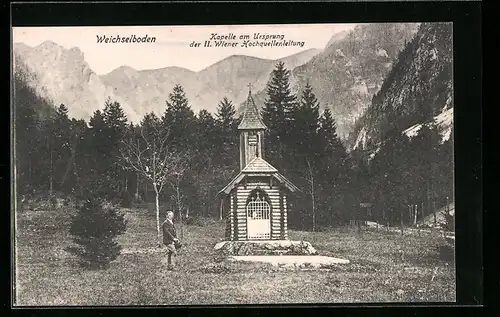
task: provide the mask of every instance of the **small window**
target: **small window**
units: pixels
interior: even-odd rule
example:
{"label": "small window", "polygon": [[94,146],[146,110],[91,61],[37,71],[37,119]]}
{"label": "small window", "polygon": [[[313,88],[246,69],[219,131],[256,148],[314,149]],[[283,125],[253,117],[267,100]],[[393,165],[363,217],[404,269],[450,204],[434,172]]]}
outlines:
{"label": "small window", "polygon": [[248,139],[248,144],[251,145],[257,145],[257,135],[250,135]]}

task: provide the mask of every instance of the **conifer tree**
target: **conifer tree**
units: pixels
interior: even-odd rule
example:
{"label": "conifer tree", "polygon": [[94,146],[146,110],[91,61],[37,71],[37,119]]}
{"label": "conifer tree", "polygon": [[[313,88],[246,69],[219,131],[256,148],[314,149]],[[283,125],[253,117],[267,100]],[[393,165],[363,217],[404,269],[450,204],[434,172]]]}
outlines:
{"label": "conifer tree", "polygon": [[315,156],[314,161],[318,155],[318,150],[321,146],[319,136],[319,103],[309,83],[308,82],[302,94],[299,106],[295,110],[293,114],[293,127],[291,133],[294,133],[293,144],[296,152],[299,156],[310,155]]}
{"label": "conifer tree", "polygon": [[216,144],[220,150],[218,156],[221,160],[221,164],[225,166],[234,166],[236,169],[238,165],[238,132],[237,128],[238,120],[235,116],[236,113],[235,108],[231,101],[224,97],[217,107],[216,122],[218,135]]}
{"label": "conifer tree", "polygon": [[53,120],[49,121],[50,129],[49,143],[50,159],[50,182],[49,189],[52,194],[52,190],[57,190],[65,188],[64,183],[65,179],[64,174],[65,169],[71,156],[71,147],[70,143],[71,127],[71,122],[68,115],[68,108],[62,103],[57,109]]}
{"label": "conifer tree", "polygon": [[214,118],[207,110],[203,109],[198,113],[197,119],[197,148],[201,157],[199,158],[206,162],[210,167],[212,164],[212,159],[215,154],[220,155],[220,153],[215,153],[215,148],[217,140],[216,120]]}
{"label": "conifer tree", "polygon": [[88,127],[85,131],[83,139],[80,143],[81,154],[79,154],[79,160],[82,164],[81,168],[82,172],[79,178],[79,186],[78,199],[81,200],[86,198],[89,194],[94,195],[99,197],[103,197],[106,191],[105,186],[106,183],[102,177],[106,169],[106,164],[104,159],[108,150],[105,135],[105,125],[103,116],[101,110],[96,110],[89,119]]}
{"label": "conifer tree", "polygon": [[102,113],[100,110],[96,110],[91,117],[89,121],[89,128],[86,145],[88,156],[89,166],[93,172],[98,174],[105,171],[106,166],[104,166],[103,161],[108,150],[107,145],[105,133],[106,129],[104,118]]}
{"label": "conifer tree", "polygon": [[34,90],[28,86],[25,72],[18,71],[14,73],[14,130],[15,136],[14,141],[16,165],[16,186],[18,191],[24,193],[29,191],[32,187],[40,184],[34,176],[37,162],[41,163],[40,157],[35,159],[37,154],[39,154],[40,138],[38,117],[36,111],[37,96]]}
{"label": "conifer tree", "polygon": [[190,106],[182,85],[175,85],[172,92],[169,94],[169,98],[166,102],[166,109],[162,119],[163,124],[168,127],[170,140],[172,141],[172,145],[178,147],[183,148],[188,144],[192,144],[196,123],[195,115]]}
{"label": "conifer tree", "polygon": [[139,128],[140,126],[139,134],[141,134],[148,139],[151,137],[154,137],[156,132],[162,129],[162,124],[161,119],[152,112],[147,114],[146,114],[140,123]]}
{"label": "conifer tree", "polygon": [[333,117],[329,108],[325,108],[321,117],[320,118],[320,123],[319,132],[321,136],[321,140],[323,143],[323,152],[324,162],[327,164],[323,167],[327,170],[324,172],[331,175],[335,175],[341,172],[343,168],[346,168],[347,164],[346,160],[347,158],[346,150],[339,137],[337,134],[337,129],[335,120]]}
{"label": "conifer tree", "polygon": [[269,130],[266,134],[267,146],[266,156],[269,158],[270,162],[275,164],[279,169],[283,170],[285,165],[283,159],[287,153],[287,149],[290,141],[290,124],[292,120],[293,112],[296,105],[296,96],[291,92],[289,80],[290,72],[285,66],[283,62],[278,62],[275,68],[271,74],[271,77],[267,87],[267,96],[264,104],[263,115],[263,119]]}
{"label": "conifer tree", "polygon": [[120,104],[119,103],[108,98],[108,100],[106,101],[103,113],[103,117],[107,134],[110,141],[111,142],[107,144],[114,150],[119,146],[121,140],[126,132],[127,126],[127,118]]}
{"label": "conifer tree", "polygon": [[70,123],[69,147],[70,155],[65,165],[63,177],[61,182],[64,184],[68,192],[75,194],[77,190],[81,193],[81,184],[80,177],[87,172],[85,153],[86,148],[83,140],[87,133],[88,128],[86,123],[83,119],[77,120],[73,118]]}
{"label": "conifer tree", "polygon": [[234,129],[236,119],[235,117],[236,111],[234,106],[232,102],[226,97],[224,97],[217,107],[216,118],[219,126],[225,131],[229,132],[233,132],[232,129]]}
{"label": "conifer tree", "polygon": [[104,269],[108,267],[110,262],[116,259],[121,251],[121,246],[116,242],[116,237],[124,233],[126,229],[126,222],[123,217],[114,207],[104,207],[101,201],[93,197],[89,197],[79,209],[76,215],[72,217],[72,221],[69,231],[75,245],[66,249],[77,256],[81,265],[84,267],[92,269]]}
{"label": "conifer tree", "polygon": [[413,188],[410,175],[412,174],[409,148],[410,144],[410,139],[403,133],[399,133],[383,142],[379,150],[372,161],[372,170],[377,172],[373,181],[383,191],[379,194],[385,199],[384,202],[387,207],[387,214],[388,220],[392,223],[396,223],[399,221],[408,221],[407,212],[407,208],[408,204],[414,204],[414,199],[413,195],[415,191]]}
{"label": "conifer tree", "polygon": [[103,113],[104,125],[104,133],[106,149],[104,157],[104,163],[106,168],[104,174],[107,184],[107,197],[111,199],[117,196],[124,187],[124,181],[123,177],[124,173],[123,168],[117,163],[120,153],[121,142],[125,136],[127,128],[127,118],[120,104],[119,103],[108,98],[105,104]]}
{"label": "conifer tree", "polygon": [[342,222],[351,206],[347,205],[352,183],[350,183],[351,176],[349,172],[346,150],[337,134],[336,123],[329,108],[325,108],[320,118],[319,130],[321,146],[322,151],[321,156],[322,175],[321,182],[323,191],[325,194],[325,198],[322,203],[323,210],[327,213],[327,219],[333,224]]}
{"label": "conifer tree", "polygon": [[413,195],[416,203],[422,207],[422,203],[427,211],[432,208],[431,201],[435,199],[435,189],[439,179],[438,168],[440,135],[436,124],[433,120],[422,125],[416,136],[412,138],[410,144],[412,151],[412,156],[410,159],[413,163],[407,168],[412,171],[411,180],[416,194]]}
{"label": "conifer tree", "polygon": [[221,145],[219,141],[221,138],[217,120],[206,110],[202,110],[198,113],[197,120],[197,126],[196,137],[198,141],[196,147],[198,151],[197,156],[194,160],[198,163],[186,176],[183,184],[183,189],[186,194],[190,198],[187,205],[191,207],[197,206],[199,208],[190,208],[194,211],[191,214],[196,216],[201,214],[208,215],[208,208],[214,198],[212,195],[214,184],[212,180],[214,166],[221,165],[220,160],[224,157],[219,148]]}
{"label": "conifer tree", "polygon": [[101,197],[112,199],[118,194],[123,170],[117,163],[117,158],[119,157],[120,143],[124,136],[127,128],[127,119],[119,103],[111,101],[109,97],[105,104],[103,111],[97,110],[95,111],[89,121],[88,137],[85,141],[85,146],[88,152],[89,173],[85,178],[85,183],[84,187],[86,192],[90,192]]}
{"label": "conifer tree", "polygon": [[294,110],[292,114],[292,124],[289,128],[291,132],[290,144],[289,152],[294,154],[289,165],[293,165],[293,170],[301,176],[297,180],[307,192],[307,196],[303,202],[308,202],[303,208],[310,211],[312,230],[316,231],[318,216],[317,218],[318,203],[320,164],[319,160],[321,148],[321,144],[318,132],[319,126],[319,104],[308,82],[302,93],[300,103]]}
{"label": "conifer tree", "polygon": [[193,162],[199,155],[197,147],[199,134],[197,134],[198,126],[197,118],[190,106],[186,95],[184,89],[180,84],[175,85],[166,102],[166,109],[162,118],[162,124],[168,133],[168,143],[171,150],[177,153],[183,153],[184,161],[178,164],[176,168],[175,177],[167,180],[171,187],[175,192],[175,202],[178,208],[188,197],[186,179],[188,173],[185,171],[188,169],[184,164],[188,164],[188,159]]}

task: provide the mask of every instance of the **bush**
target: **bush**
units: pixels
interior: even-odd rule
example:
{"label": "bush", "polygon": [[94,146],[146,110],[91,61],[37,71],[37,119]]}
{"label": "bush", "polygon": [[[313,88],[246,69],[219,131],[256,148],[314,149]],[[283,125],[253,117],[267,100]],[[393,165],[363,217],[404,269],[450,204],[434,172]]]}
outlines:
{"label": "bush", "polygon": [[92,197],[87,199],[72,219],[71,225],[69,230],[73,241],[77,246],[71,247],[67,249],[70,253],[77,255],[83,267],[94,269],[100,269],[107,268],[110,262],[116,259],[121,251],[121,246],[114,240],[117,236],[124,233],[126,229],[126,222],[123,215],[119,214],[116,209],[110,206],[103,206],[102,202],[96,198]]}

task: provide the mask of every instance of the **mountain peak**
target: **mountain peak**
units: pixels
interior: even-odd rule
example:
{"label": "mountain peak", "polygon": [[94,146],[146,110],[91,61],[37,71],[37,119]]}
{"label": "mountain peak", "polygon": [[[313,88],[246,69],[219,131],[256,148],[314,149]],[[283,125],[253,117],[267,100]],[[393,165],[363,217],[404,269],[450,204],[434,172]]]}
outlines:
{"label": "mountain peak", "polygon": [[258,57],[240,54],[234,54],[236,55],[231,55],[221,61],[221,62],[226,61],[243,61],[241,60],[250,61],[271,61],[268,59]]}
{"label": "mountain peak", "polygon": [[122,65],[106,74],[102,75],[102,77],[108,77],[112,75],[118,74],[120,75],[124,74],[129,76],[133,74],[137,74],[138,72],[138,71],[130,66],[126,65]]}
{"label": "mountain peak", "polygon": [[126,65],[123,65],[119,67],[115,70],[126,71],[137,71],[137,70],[130,66]]}
{"label": "mountain peak", "polygon": [[[325,51],[317,48],[305,49],[291,55],[275,59],[238,54],[227,56],[200,71],[191,71],[181,67],[171,66],[155,69],[138,69],[125,65],[118,67],[106,74],[94,76],[84,59],[79,57],[80,48],[64,48],[51,41],[44,42],[35,49],[28,49],[20,53],[40,79],[37,85],[43,85],[47,95],[70,104],[81,113],[92,110],[102,105],[106,96],[111,95],[123,101],[131,116],[141,117],[148,112],[162,113],[165,106],[165,101],[174,85],[179,84],[183,86],[194,111],[205,109],[213,113],[223,97],[228,97],[234,104],[240,106],[246,100],[248,89],[243,89],[250,81],[253,85],[252,94],[259,109],[265,98],[267,83],[277,61],[283,61],[286,68],[292,71],[291,84],[297,90],[303,87],[303,79],[310,78],[319,100],[323,106],[338,109],[335,114],[339,116],[339,128],[343,124],[345,130],[337,129],[345,132],[348,119],[360,114],[359,108],[370,102],[370,96],[379,88],[379,77],[383,77],[378,67],[380,62],[387,63],[386,59],[379,58],[374,52],[370,51],[364,55],[354,54],[346,38],[340,39],[349,32],[336,32],[332,38],[339,41]],[[364,32],[368,35],[356,37],[356,50],[380,41],[377,32]],[[338,47],[348,58],[347,62],[352,60],[352,66],[343,62],[333,65],[332,60],[340,61],[334,52]],[[365,60],[376,58],[374,62],[365,67]],[[369,74],[363,78],[362,74],[365,70]],[[391,57],[391,51],[384,47],[387,52]],[[389,37],[391,44],[394,37]],[[354,80],[361,75],[361,80]],[[365,38],[370,41],[364,44]],[[379,55],[385,55],[380,50]]]}
{"label": "mountain peak", "polygon": [[144,73],[160,72],[169,71],[186,72],[190,73],[194,73],[192,70],[185,68],[177,66],[168,66],[161,68],[149,69],[145,69],[139,70],[139,72]]}
{"label": "mountain peak", "polygon": [[43,42],[35,47],[35,48],[42,49],[62,48],[62,46],[50,40],[47,40]]}
{"label": "mountain peak", "polygon": [[332,45],[333,44],[343,39],[347,36],[349,32],[346,30],[339,32],[334,34],[330,39],[325,46],[325,49]]}

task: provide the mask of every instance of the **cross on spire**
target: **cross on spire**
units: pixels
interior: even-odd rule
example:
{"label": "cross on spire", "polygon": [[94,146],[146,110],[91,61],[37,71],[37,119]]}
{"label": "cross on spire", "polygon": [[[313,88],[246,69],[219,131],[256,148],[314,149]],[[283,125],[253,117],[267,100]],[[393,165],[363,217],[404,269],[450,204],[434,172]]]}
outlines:
{"label": "cross on spire", "polygon": [[267,129],[267,128],[260,117],[259,111],[256,106],[251,93],[251,87],[253,86],[250,82],[247,86],[249,87],[249,93],[246,101],[244,105],[245,109],[243,115],[243,117],[238,127],[239,130],[258,130]]}

